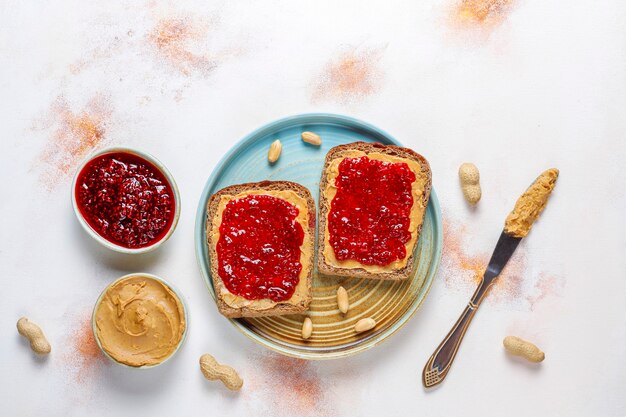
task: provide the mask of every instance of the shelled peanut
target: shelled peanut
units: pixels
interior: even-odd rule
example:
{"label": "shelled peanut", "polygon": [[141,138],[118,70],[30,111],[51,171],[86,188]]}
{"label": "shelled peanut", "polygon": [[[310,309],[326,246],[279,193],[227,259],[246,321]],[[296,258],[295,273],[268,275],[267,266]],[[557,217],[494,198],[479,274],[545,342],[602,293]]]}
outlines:
{"label": "shelled peanut", "polygon": [[338,308],[341,313],[345,314],[348,312],[349,308],[349,301],[348,294],[345,288],[341,286],[337,289],[337,300]]}
{"label": "shelled peanut", "polygon": [[364,332],[372,329],[376,326],[376,322],[374,319],[370,318],[363,318],[365,319],[361,319],[354,325],[354,330],[358,333]]}
{"label": "shelled peanut", "polygon": [[281,140],[275,140],[270,146],[269,150],[268,151],[268,161],[271,163],[275,163],[279,158],[281,154],[282,149],[282,145],[280,141]]}
{"label": "shelled peanut", "polygon": [[313,132],[310,132],[306,131],[308,132],[304,132],[300,135],[303,141],[312,145],[319,146],[321,145],[321,137]]}
{"label": "shelled peanut", "polygon": [[310,338],[312,334],[313,328],[312,320],[308,317],[306,317],[303,322],[301,333],[302,338],[306,340]]}

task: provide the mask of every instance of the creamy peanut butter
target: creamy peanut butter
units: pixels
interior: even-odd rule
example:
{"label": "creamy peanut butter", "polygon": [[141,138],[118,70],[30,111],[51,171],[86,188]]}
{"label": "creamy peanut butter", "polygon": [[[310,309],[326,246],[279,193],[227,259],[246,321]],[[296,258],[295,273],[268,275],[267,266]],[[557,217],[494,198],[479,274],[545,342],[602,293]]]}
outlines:
{"label": "creamy peanut butter", "polygon": [[557,169],[552,168],[543,172],[527,190],[522,195],[517,201],[513,210],[508,216],[505,222],[505,233],[511,236],[522,238],[528,234],[534,222],[539,216],[547,204],[550,195],[555,186],[559,173]]}
{"label": "creamy peanut butter", "polygon": [[[250,191],[246,191],[236,195],[226,195],[222,196],[219,202],[216,216],[211,228],[211,240],[218,243],[220,236],[220,226],[222,222],[222,214],[229,201],[252,195],[268,195],[282,199],[294,205],[299,211],[296,221],[300,224],[306,236],[300,247],[301,252],[300,261],[302,269],[299,275],[299,281],[292,296],[288,301],[289,304],[297,304],[303,300],[307,295],[308,291],[306,279],[312,266],[311,262],[313,249],[309,239],[306,238],[309,233],[309,217],[307,201],[295,192],[290,190],[254,190]],[[266,310],[274,307],[277,303],[271,299],[249,300],[241,296],[232,293],[220,282],[219,287],[214,290],[222,295],[222,300],[231,307],[236,308],[240,308],[254,303],[254,310]]]}
{"label": "creamy peanut butter", "polygon": [[158,280],[147,276],[137,275],[120,280],[112,284],[106,291],[95,311],[96,329],[96,336],[105,352],[118,362],[135,367],[159,364],[175,352],[183,337],[186,326],[184,308],[180,299],[167,285]]}
{"label": "creamy peanut butter", "polygon": [[323,192],[329,206],[337,192],[335,181],[339,172],[339,164],[346,158],[355,158],[366,156],[371,159],[394,163],[406,163],[416,176],[416,180],[412,184],[412,195],[414,203],[411,208],[409,230],[412,238],[405,244],[406,255],[403,259],[399,259],[386,266],[372,265],[365,265],[355,260],[338,260],[330,243],[330,236],[327,218],[324,236],[324,245],[323,254],[327,264],[332,266],[350,269],[360,268],[372,273],[387,272],[404,268],[417,242],[418,236],[417,230],[420,223],[423,218],[426,207],[423,201],[424,187],[427,181],[427,176],[422,171],[418,163],[409,159],[385,154],[378,152],[366,153],[359,150],[353,150],[342,153],[341,157],[333,160],[329,165],[327,172],[327,184]]}

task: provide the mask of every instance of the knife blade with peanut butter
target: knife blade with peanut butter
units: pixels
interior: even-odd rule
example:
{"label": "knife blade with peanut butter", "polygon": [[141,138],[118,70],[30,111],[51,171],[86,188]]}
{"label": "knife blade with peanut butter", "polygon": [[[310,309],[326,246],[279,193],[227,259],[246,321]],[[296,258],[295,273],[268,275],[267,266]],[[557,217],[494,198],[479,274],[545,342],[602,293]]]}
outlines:
{"label": "knife blade with peanut butter", "polygon": [[546,206],[550,195],[555,186],[559,173],[556,168],[545,170],[518,199],[514,208],[506,219],[504,229],[500,236],[488,265],[479,285],[465,309],[453,327],[429,359],[423,371],[422,380],[425,387],[432,387],[442,382],[447,375],[465,334],[478,308],[496,279],[500,274],[522,239],[528,235],[532,226]]}

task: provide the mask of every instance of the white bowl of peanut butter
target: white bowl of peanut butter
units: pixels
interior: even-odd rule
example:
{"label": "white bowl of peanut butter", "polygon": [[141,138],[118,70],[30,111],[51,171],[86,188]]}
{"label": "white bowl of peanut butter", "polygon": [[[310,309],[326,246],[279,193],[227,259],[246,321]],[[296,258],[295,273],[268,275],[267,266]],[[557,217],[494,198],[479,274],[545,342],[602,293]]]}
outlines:
{"label": "white bowl of peanut butter", "polygon": [[96,302],[92,317],[92,325],[95,339],[102,352],[109,358],[119,364],[134,368],[148,368],[160,365],[170,359],[178,350],[185,339],[188,322],[185,304],[180,293],[164,280],[154,275],[145,273],[134,273],[123,276],[107,286]]}

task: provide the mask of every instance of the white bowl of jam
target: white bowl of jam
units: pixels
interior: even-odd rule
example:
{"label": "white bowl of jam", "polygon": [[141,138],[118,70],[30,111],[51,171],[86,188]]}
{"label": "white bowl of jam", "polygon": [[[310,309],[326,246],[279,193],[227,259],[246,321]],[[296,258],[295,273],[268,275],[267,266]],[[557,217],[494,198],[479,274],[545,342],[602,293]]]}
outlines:
{"label": "white bowl of jam", "polygon": [[139,150],[123,147],[110,147],[94,153],[83,162],[78,169],[72,184],[72,202],[74,211],[83,229],[100,244],[115,251],[131,254],[144,253],[156,249],[168,239],[176,228],[180,214],[180,195],[176,184],[171,174],[163,164],[152,156]]}

